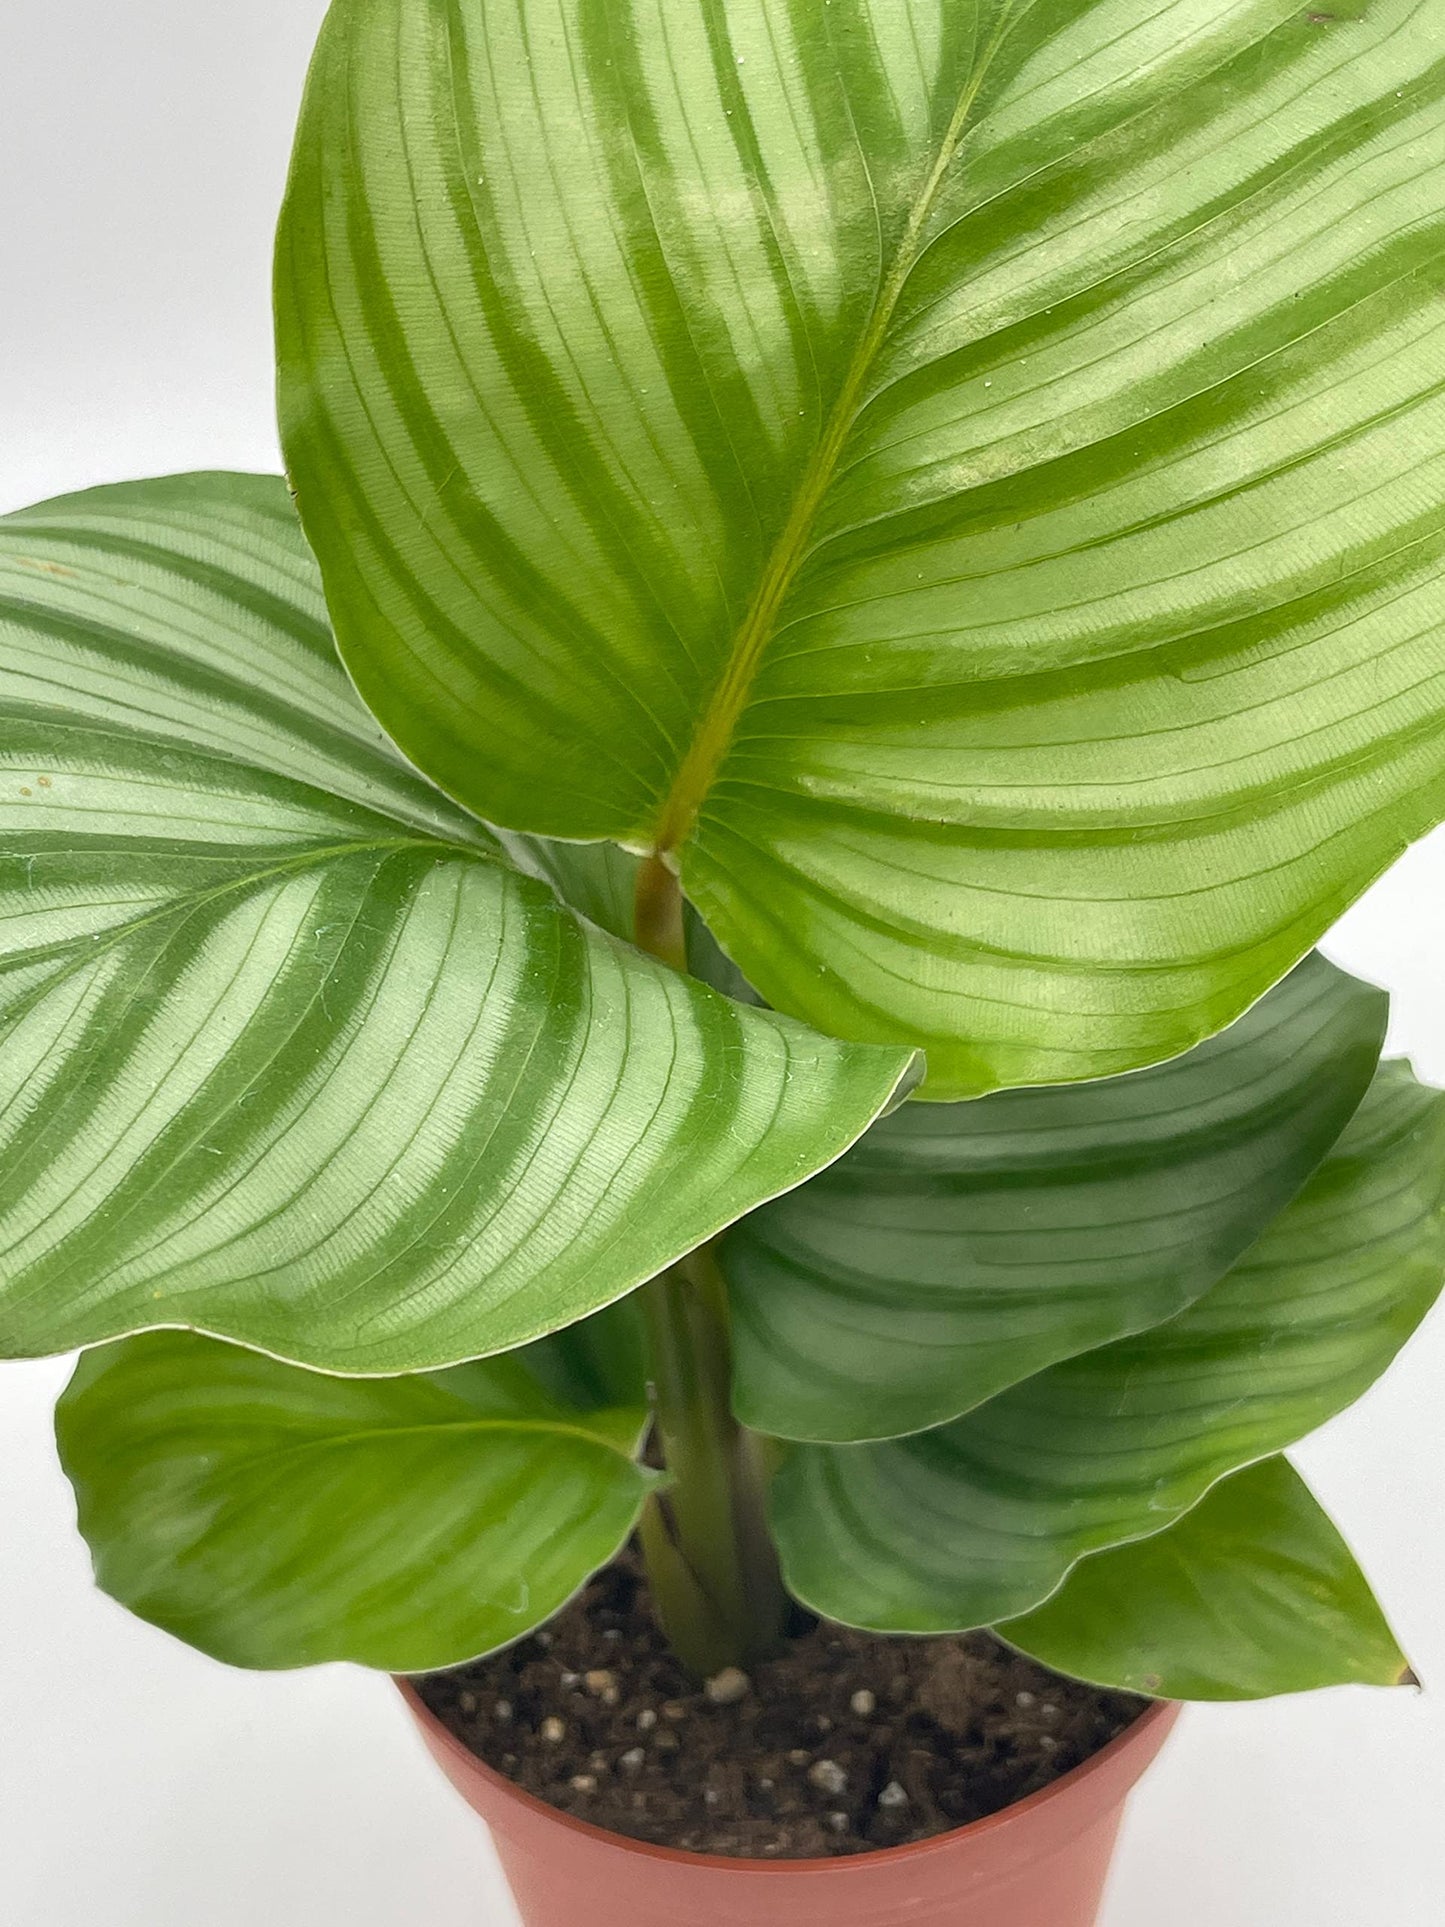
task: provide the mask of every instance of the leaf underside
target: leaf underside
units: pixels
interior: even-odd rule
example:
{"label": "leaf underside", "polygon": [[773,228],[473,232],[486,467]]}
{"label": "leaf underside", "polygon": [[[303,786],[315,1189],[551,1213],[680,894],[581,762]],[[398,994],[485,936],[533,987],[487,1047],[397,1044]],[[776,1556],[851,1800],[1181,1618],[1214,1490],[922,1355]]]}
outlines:
{"label": "leaf underside", "polygon": [[336,0],[310,82],[277,257],[282,416],[289,463],[357,683],[409,757],[490,821],[554,835],[676,847],[686,887],[732,959],[770,1002],[837,1034],[925,1044],[933,1097],[1095,1077],[1163,1060],[1221,1028],[1282,976],[1366,883],[1445,811],[1445,302],[1445,57],[1431,0],[1376,0],[1309,13],[1293,0],[1049,0]]}
{"label": "leaf underside", "polygon": [[[564,908],[550,885],[517,867],[492,834],[404,765],[357,700],[333,651],[314,568],[280,479],[202,475],[89,492],[0,521],[0,1352],[32,1356],[152,1326],[191,1326],[327,1369],[386,1373],[438,1365],[520,1344],[608,1304],[745,1211],[809,1175],[848,1146],[894,1095],[906,1054],[837,1044],[775,1014],[739,1006],[655,963]],[[548,868],[536,846],[516,851],[534,872]]]}

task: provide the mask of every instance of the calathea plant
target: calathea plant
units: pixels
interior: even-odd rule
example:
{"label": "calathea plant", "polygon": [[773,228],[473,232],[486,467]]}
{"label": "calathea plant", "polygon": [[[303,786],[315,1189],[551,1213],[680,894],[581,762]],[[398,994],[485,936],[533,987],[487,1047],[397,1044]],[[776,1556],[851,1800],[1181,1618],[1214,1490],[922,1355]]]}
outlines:
{"label": "calathea plant", "polygon": [[10,1355],[89,1347],[60,1409],[60,1440],[103,1585],[144,1616],[239,1664],[437,1668],[516,1639],[640,1533],[658,1609],[681,1657],[707,1672],[777,1640],[788,1595],[856,1627],[923,1633],[983,1626],[1071,1674],[1170,1696],[1242,1696],[1404,1676],[1405,1662],[1343,1543],[1281,1454],[1385,1368],[1445,1278],[1445,1099],[1380,1057],[1385,1000],[1310,951],[1337,913],[1445,808],[1444,57],[1427,0],[1186,0],[1161,12],[1105,0],[335,0],[310,81],[278,247],[279,396],[290,483],[209,474],[91,491],[3,523],[0,1340]]}

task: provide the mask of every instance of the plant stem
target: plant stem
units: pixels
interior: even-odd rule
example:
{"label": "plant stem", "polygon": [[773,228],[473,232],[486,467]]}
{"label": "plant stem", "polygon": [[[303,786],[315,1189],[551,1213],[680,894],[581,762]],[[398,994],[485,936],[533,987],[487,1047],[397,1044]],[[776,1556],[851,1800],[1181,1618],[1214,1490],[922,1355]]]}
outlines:
{"label": "plant stem", "polygon": [[[660,1622],[680,1660],[701,1677],[753,1661],[775,1648],[782,1636],[788,1605],[765,1517],[765,1481],[760,1444],[731,1414],[731,1340],[726,1285],[710,1248],[689,1254],[643,1287],[639,1295],[646,1325],[655,1426],[670,1484],[650,1503],[640,1530],[650,1589]],[[680,970],[686,969],[681,893],[676,878],[660,858],[645,860],[637,884],[635,927],[637,945]]]}
{"label": "plant stem", "polygon": [[638,947],[685,975],[688,971],[682,893],[677,877],[659,856],[653,855],[643,859],[636,881],[634,903],[634,937]]}

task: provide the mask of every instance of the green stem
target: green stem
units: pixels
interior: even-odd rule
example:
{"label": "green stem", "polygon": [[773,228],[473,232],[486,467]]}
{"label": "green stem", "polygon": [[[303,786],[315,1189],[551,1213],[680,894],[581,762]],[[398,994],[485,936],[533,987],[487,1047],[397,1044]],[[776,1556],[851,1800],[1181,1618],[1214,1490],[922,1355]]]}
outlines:
{"label": "green stem", "polygon": [[685,975],[689,969],[687,955],[682,893],[677,877],[660,856],[652,855],[643,860],[637,875],[634,900],[634,936],[638,947]]}
{"label": "green stem", "polygon": [[[732,1416],[730,1320],[725,1282],[710,1248],[695,1251],[641,1288],[656,1431],[669,1481],[644,1516],[641,1536],[652,1598],[663,1628],[683,1664],[704,1677],[732,1665],[745,1665],[774,1649],[781,1639],[788,1606],[765,1517],[765,1479],[759,1443]],[[639,871],[635,928],[638,945],[681,970],[686,968],[681,895],[675,875],[655,856]]]}

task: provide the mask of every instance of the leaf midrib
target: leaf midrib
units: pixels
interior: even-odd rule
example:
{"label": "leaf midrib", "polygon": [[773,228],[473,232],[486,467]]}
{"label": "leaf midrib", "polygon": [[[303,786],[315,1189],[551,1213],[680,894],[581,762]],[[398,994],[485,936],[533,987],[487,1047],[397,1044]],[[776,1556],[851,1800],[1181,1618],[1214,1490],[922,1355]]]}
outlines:
{"label": "leaf midrib", "polygon": [[928,177],[911,210],[907,226],[826,425],[803,476],[788,519],[774,547],[751,606],[736,633],[729,658],[649,836],[649,847],[658,854],[677,849],[689,836],[735,734],[780,611],[807,552],[814,523],[834,479],[838,463],[859,412],[870,373],[919,256],[919,242],[964,135],[978,96],[1015,16],[1014,0],[1008,0],[994,33],[959,100]]}
{"label": "leaf midrib", "polygon": [[488,1434],[502,1432],[578,1442],[604,1452],[641,1471],[635,1458],[613,1440],[578,1423],[540,1418],[501,1417],[441,1417],[399,1425],[380,1424],[296,1441],[287,1445],[271,1447],[223,1467],[227,1480],[256,1467],[299,1456],[373,1444],[390,1444],[407,1437],[436,1438],[461,1434]]}

